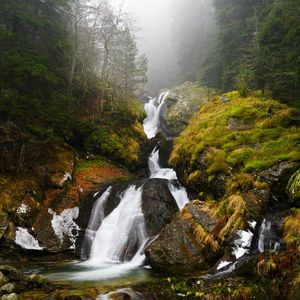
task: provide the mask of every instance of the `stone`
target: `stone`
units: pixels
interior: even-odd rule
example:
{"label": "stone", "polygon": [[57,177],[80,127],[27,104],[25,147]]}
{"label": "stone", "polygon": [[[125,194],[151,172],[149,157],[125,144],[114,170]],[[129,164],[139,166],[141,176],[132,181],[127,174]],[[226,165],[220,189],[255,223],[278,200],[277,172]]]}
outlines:
{"label": "stone", "polygon": [[0,265],[0,270],[9,280],[14,282],[23,280],[24,276],[23,275],[20,271],[13,267],[8,265]]}
{"label": "stone", "polygon": [[[209,246],[203,242],[201,242],[195,238],[195,225],[201,225],[205,233],[210,235],[211,239],[217,240],[217,235],[226,223],[222,221],[223,226],[219,226],[219,220],[214,217],[209,212],[200,201],[193,201],[187,205],[182,212],[177,214],[173,221],[166,226],[156,240],[147,247],[145,251],[147,260],[148,262],[155,271],[163,272],[164,273],[183,274],[195,271],[207,270],[209,268],[222,256],[222,249],[214,250]],[[189,216],[185,218],[184,213]]]}
{"label": "stone", "polygon": [[5,294],[12,294],[10,293],[14,292],[15,288],[15,284],[12,283],[8,283],[6,284],[0,288],[1,292]]}
{"label": "stone", "polygon": [[4,275],[1,271],[0,274],[0,286],[2,286],[8,283],[9,281],[9,279],[5,276]]}
{"label": "stone", "polygon": [[19,297],[16,293],[12,293],[8,295],[3,295],[1,298],[1,300],[21,300],[20,295]]}
{"label": "stone", "polygon": [[142,194],[142,208],[144,215],[147,231],[149,236],[154,236],[160,233],[163,228],[169,223],[171,222],[174,216],[178,212],[178,208],[176,202],[171,193],[168,186],[168,180],[162,179],[150,179],[145,181]]}

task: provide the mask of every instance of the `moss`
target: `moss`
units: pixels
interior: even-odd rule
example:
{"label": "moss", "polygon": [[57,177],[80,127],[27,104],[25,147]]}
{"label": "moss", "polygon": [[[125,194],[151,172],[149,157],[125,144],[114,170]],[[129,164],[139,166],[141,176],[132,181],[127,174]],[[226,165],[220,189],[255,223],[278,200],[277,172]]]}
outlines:
{"label": "moss", "polygon": [[[300,132],[299,127],[292,127],[288,125],[289,120],[293,115],[294,111],[290,108],[274,100],[257,98],[252,96],[244,99],[240,97],[238,92],[233,92],[223,95],[231,101],[224,103],[218,97],[214,97],[213,100],[205,104],[191,121],[189,125],[175,141],[174,148],[170,158],[170,162],[172,166],[184,165],[190,167],[190,173],[195,172],[195,163],[203,151],[209,149],[213,149],[214,153],[221,153],[215,157],[211,156],[211,160],[221,160],[221,167],[216,167],[223,169],[227,163],[237,171],[251,172],[260,171],[270,167],[283,161],[293,161],[300,160],[300,146],[298,142],[300,138]],[[254,125],[251,129],[234,132],[228,128],[228,122],[230,118],[235,118],[244,122],[250,122]],[[210,171],[214,171],[213,165]]]}
{"label": "moss", "polygon": [[298,171],[294,173],[292,177],[290,179],[287,186],[287,193],[289,196],[290,202],[300,201],[300,170],[298,170]]}

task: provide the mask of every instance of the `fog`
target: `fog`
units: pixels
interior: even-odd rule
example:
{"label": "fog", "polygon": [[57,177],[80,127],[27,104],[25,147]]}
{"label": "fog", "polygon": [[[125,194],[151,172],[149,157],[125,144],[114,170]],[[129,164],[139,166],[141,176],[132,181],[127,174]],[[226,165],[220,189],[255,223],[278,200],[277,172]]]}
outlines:
{"label": "fog", "polygon": [[202,32],[204,27],[214,28],[211,19],[211,1],[205,0],[110,0],[117,9],[123,2],[123,10],[131,13],[137,22],[137,41],[141,52],[146,54],[148,61],[148,81],[147,88],[149,93],[157,93],[160,89],[174,86],[188,80],[197,81],[198,64],[201,46],[208,43],[207,39],[207,35]]}

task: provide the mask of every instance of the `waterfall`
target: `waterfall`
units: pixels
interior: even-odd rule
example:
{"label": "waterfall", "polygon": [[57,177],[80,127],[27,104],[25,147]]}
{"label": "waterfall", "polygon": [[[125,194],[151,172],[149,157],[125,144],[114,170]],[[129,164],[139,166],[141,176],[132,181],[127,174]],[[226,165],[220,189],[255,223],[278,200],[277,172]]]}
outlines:
{"label": "waterfall", "polygon": [[147,238],[144,220],[141,205],[142,188],[138,188],[133,185],[128,187],[121,199],[119,204],[103,221],[96,234],[92,247],[89,263],[93,265],[100,265],[109,262],[120,262],[125,260],[129,257],[130,251],[134,251],[136,244],[138,249],[144,244]]}
{"label": "waterfall", "polygon": [[[88,255],[83,256],[84,258],[89,257],[85,262],[80,263],[92,270],[72,274],[71,278],[77,280],[86,280],[105,279],[119,276],[143,264],[145,259],[144,248],[154,237],[148,237],[147,235],[144,217],[142,210],[142,196],[143,186],[130,185],[123,193],[120,197],[119,204],[113,209],[111,213],[105,216],[104,211],[105,204],[110,196],[111,190],[111,186],[98,198],[93,207],[89,223],[85,233],[84,241],[82,251],[85,252],[89,251]],[[150,173],[150,178],[157,178],[169,180],[168,187],[176,202],[180,210],[189,200],[186,190],[179,182],[175,171],[170,168],[162,168],[159,163],[159,150],[155,147],[148,159],[148,165]],[[164,92],[157,98],[151,99],[145,106],[147,117],[144,122],[144,129],[146,134],[149,139],[155,136],[159,129],[159,116],[161,108],[169,92]]]}
{"label": "waterfall", "polygon": [[149,102],[145,104],[144,108],[146,112],[147,116],[143,123],[144,131],[148,138],[149,139],[153,138],[158,133],[159,129],[159,122],[160,112],[165,100],[168,96],[170,91],[166,91],[161,94],[158,99],[156,98],[151,98]]}

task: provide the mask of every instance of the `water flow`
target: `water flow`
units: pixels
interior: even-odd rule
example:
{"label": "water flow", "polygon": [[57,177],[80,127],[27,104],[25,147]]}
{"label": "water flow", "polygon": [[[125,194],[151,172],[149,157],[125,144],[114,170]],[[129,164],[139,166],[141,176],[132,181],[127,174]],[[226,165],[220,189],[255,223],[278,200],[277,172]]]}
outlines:
{"label": "water flow", "polygon": [[143,125],[145,133],[149,139],[153,138],[158,133],[159,127],[159,122],[160,112],[165,100],[168,96],[170,91],[166,91],[161,94],[158,99],[156,98],[151,98],[149,102],[145,104],[144,108],[146,112],[147,116],[148,117],[144,120]]}
{"label": "water flow", "polygon": [[84,259],[88,258],[90,254],[91,246],[96,234],[96,232],[99,228],[102,222],[105,217],[104,212],[104,205],[106,202],[109,196],[111,191],[111,187],[109,187],[98,199],[94,204],[88,226],[85,232],[85,234],[81,250],[81,258]]}
{"label": "water flow", "polygon": [[[91,255],[88,263],[92,265],[101,265],[107,263],[113,263],[125,261],[129,261],[136,250],[141,248],[147,239],[143,213],[142,212],[141,204],[142,194],[142,188],[137,188],[134,186],[130,186],[125,192],[118,206],[103,220],[101,225],[97,231],[91,250]],[[133,260],[138,262],[138,266],[140,264],[140,260]]]}
{"label": "water flow", "polygon": [[162,168],[159,164],[159,150],[155,147],[149,157],[148,164],[150,172],[150,178],[156,178],[165,179],[169,180],[169,184],[168,184],[170,192],[176,201],[178,208],[181,210],[189,201],[187,193],[185,187],[180,184],[178,180],[176,172],[173,169],[169,168]]}

